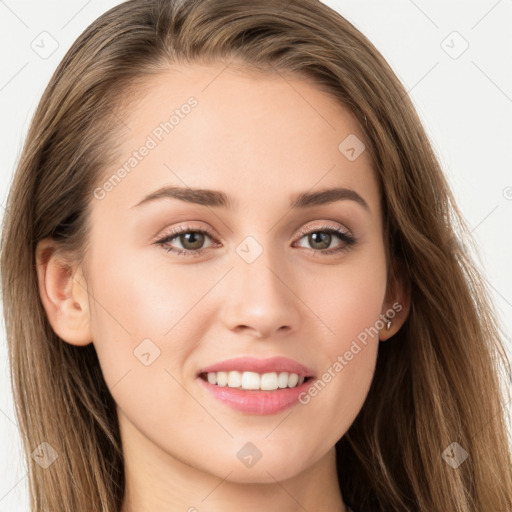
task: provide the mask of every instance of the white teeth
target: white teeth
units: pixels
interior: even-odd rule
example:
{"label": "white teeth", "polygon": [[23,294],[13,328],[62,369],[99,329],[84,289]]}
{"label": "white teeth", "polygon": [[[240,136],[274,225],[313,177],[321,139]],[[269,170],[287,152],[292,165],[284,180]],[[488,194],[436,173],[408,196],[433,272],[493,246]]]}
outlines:
{"label": "white teeth", "polygon": [[255,372],[243,372],[241,381],[241,385],[243,389],[260,389],[260,375]]}
{"label": "white teeth", "polygon": [[266,373],[261,376],[261,381],[260,388],[263,390],[274,390],[278,388],[278,379],[276,371],[271,373]]}
{"label": "white teeth", "polygon": [[227,372],[222,371],[218,372],[208,372],[207,379],[210,384],[221,386],[226,386],[236,388],[241,388],[247,390],[275,390],[279,388],[292,388],[301,385],[306,378],[295,373],[281,372],[272,372],[261,374],[256,372],[248,371],[243,372],[237,371],[231,371]]}
{"label": "white teeth", "polygon": [[228,373],[226,372],[216,372],[217,380],[217,385],[222,386],[226,386],[228,382]]}
{"label": "white teeth", "polygon": [[288,372],[280,372],[278,378],[278,387],[280,388],[284,388],[288,387],[288,376],[289,376]]}
{"label": "white teeth", "polygon": [[236,371],[232,371],[228,373],[228,381],[227,383],[229,387],[237,388],[241,386],[242,376],[240,372]]}

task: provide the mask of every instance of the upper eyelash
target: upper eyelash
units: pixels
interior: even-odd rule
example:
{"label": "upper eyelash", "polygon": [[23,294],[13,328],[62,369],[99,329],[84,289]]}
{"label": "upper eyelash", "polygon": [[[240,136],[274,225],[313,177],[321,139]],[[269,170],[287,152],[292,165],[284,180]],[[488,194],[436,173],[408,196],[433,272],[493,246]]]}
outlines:
{"label": "upper eyelash", "polygon": [[[344,243],[342,246],[324,250],[308,249],[316,254],[319,253],[323,255],[346,251],[356,243],[356,238],[345,231],[331,225],[325,225],[312,229],[299,231],[298,240],[309,234],[317,232],[325,232],[337,235]],[[197,233],[202,233],[208,235],[211,239],[215,240],[214,236],[209,230],[193,228],[185,226],[174,229],[163,238],[155,242],[158,245],[163,246],[178,237],[179,235],[192,232]],[[212,248],[211,247],[195,250],[187,250],[173,247],[164,249],[168,252],[173,252],[179,255],[192,256],[198,255]]]}

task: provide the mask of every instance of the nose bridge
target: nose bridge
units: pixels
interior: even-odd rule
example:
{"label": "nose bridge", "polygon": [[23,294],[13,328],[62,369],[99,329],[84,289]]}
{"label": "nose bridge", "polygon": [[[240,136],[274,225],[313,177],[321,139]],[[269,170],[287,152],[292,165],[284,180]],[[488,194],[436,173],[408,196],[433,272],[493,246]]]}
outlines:
{"label": "nose bridge", "polygon": [[230,278],[228,286],[230,296],[224,306],[224,320],[231,329],[244,326],[259,332],[261,336],[267,336],[285,326],[288,330],[297,328],[300,318],[297,301],[292,293],[293,287],[293,278],[291,272],[286,271],[285,255],[279,252],[279,248],[269,246],[273,233],[258,236],[247,236],[235,249],[234,269],[230,274]]}
{"label": "nose bridge", "polygon": [[254,298],[265,296],[267,301],[275,301],[279,297],[284,298],[286,288],[282,282],[284,276],[280,276],[285,268],[284,254],[280,254],[276,247],[272,247],[271,240],[272,236],[271,233],[265,235],[264,240],[260,234],[257,238],[252,235],[246,237],[236,248],[237,258],[235,272],[236,278],[240,281],[241,289],[251,293]]}
{"label": "nose bridge", "polygon": [[276,254],[276,251],[269,248],[268,244],[260,249],[254,242],[246,241],[237,248],[237,253],[241,260],[236,264],[239,279],[244,282],[244,286],[251,289],[254,292],[258,290],[263,291],[268,294],[281,293],[278,289],[281,285],[279,279],[279,269],[283,268],[282,261],[283,255]]}

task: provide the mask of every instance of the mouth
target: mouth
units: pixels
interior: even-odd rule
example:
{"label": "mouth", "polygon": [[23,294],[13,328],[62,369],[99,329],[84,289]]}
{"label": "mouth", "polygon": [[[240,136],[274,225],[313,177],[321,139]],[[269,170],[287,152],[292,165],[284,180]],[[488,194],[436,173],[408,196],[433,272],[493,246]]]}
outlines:
{"label": "mouth", "polygon": [[277,357],[266,359],[261,359],[250,357],[241,357],[225,361],[198,370],[197,379],[213,398],[232,409],[247,414],[267,415],[280,412],[299,403],[301,395],[307,391],[314,381],[315,377],[312,370],[294,360],[283,357]]}

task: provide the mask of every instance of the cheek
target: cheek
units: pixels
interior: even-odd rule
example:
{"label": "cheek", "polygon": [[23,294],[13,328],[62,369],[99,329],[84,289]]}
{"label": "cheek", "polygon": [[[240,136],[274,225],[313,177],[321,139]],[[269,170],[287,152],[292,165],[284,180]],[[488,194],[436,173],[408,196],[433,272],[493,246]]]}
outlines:
{"label": "cheek", "polygon": [[352,340],[358,337],[364,338],[364,333],[374,327],[380,315],[385,295],[387,278],[385,265],[384,254],[377,246],[374,250],[367,250],[352,254],[340,265],[322,268],[313,275],[309,273],[302,283],[302,296],[307,298],[307,304],[317,316],[323,330],[326,334],[324,346],[327,352],[332,356],[346,349]]}
{"label": "cheek", "polygon": [[130,379],[137,378],[140,385],[154,390],[169,389],[170,373],[181,381],[190,374],[190,357],[205,336],[206,322],[197,322],[198,314],[203,318],[210,317],[215,306],[203,298],[219,280],[219,270],[205,268],[200,272],[194,269],[194,265],[178,265],[166,261],[164,249],[159,255],[159,248],[148,248],[147,255],[128,247],[122,248],[120,244],[106,244],[102,247],[100,243],[90,259],[93,272],[90,280],[92,300],[91,326],[94,343],[106,382],[110,387],[130,372]]}
{"label": "cheek", "polygon": [[[99,251],[91,258],[91,266],[94,270],[91,280],[91,293],[95,299],[92,304],[92,331],[94,343],[104,378],[117,405],[128,416],[141,423],[136,426],[149,437],[151,429],[158,431],[160,425],[172,431],[173,427],[169,427],[169,415],[177,410],[186,410],[190,405],[190,398],[179,383],[183,380],[182,370],[189,353],[195,349],[189,340],[200,339],[193,316],[187,314],[199,300],[206,286],[190,286],[190,275],[157,263],[156,258],[149,264],[143,264],[143,259],[132,256],[129,249],[119,250],[111,246],[105,246],[105,250]],[[145,425],[144,418],[151,418],[151,426]],[[185,419],[180,424],[180,430],[188,423]]]}
{"label": "cheek", "polygon": [[364,401],[372,381],[378,350],[378,332],[384,325],[380,317],[386,290],[387,279],[384,254],[382,246],[376,246],[353,255],[333,271],[333,267],[322,270],[322,274],[308,277],[303,293],[307,291],[308,305],[317,315],[323,336],[317,336],[318,355],[321,359],[321,374],[317,376],[320,381],[310,397],[305,397],[305,401],[310,400],[311,410],[336,425],[341,425],[349,418],[355,418]]}
{"label": "cheek", "polygon": [[[91,326],[94,343],[106,380],[109,385],[118,381],[127,371],[136,372],[143,368],[170,367],[170,359],[174,364],[184,357],[185,347],[180,346],[179,339],[189,339],[182,331],[188,325],[184,320],[188,311],[198,299],[199,290],[189,284],[188,289],[193,291],[183,296],[187,288],[183,275],[176,271],[172,272],[154,260],[145,264],[144,259],[136,258],[134,251],[116,244],[109,244],[92,254],[90,266],[93,270],[89,283],[93,299],[91,303]],[[143,379],[152,379],[155,372],[145,372]],[[167,340],[174,340],[171,345]]]}
{"label": "cheek", "polygon": [[124,332],[123,337],[129,336],[134,343],[148,337],[157,340],[167,335],[192,308],[207,288],[208,284],[194,280],[194,273],[178,265],[170,265],[157,251],[165,251],[156,247],[147,249],[147,255],[142,255],[128,246],[123,250],[111,245],[97,252],[91,260],[91,266],[94,270],[92,284],[95,300],[95,326],[100,337],[113,327],[115,332]]}

